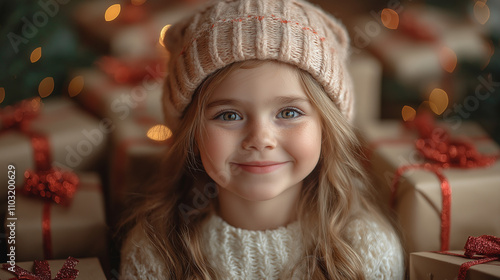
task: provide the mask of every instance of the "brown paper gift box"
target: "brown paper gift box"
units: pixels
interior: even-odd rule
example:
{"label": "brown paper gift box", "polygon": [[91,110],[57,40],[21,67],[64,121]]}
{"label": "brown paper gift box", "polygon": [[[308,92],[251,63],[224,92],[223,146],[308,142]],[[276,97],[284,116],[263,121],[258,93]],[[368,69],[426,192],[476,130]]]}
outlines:
{"label": "brown paper gift box", "polygon": [[156,65],[152,65],[146,72],[146,78],[135,84],[118,83],[98,68],[91,68],[79,69],[73,72],[71,76],[81,76],[84,81],[83,91],[74,97],[85,108],[98,116],[112,121],[113,123],[131,118],[135,111],[143,111],[160,120],[164,119],[161,105],[161,101],[163,78],[155,76],[164,74],[160,68],[160,64]]}
{"label": "brown paper gift box", "polygon": [[[500,162],[498,161],[493,165],[489,167],[473,169],[446,169],[442,172],[448,180],[452,190],[451,205],[450,250],[460,250],[468,236],[478,236],[486,234],[500,236],[500,219],[494,218],[500,214]],[[425,251],[440,251],[440,215],[442,207],[442,199],[440,183],[435,174],[421,170],[413,170],[403,174],[399,184],[395,208],[408,248],[408,252]],[[379,143],[371,154],[371,170],[374,175],[375,183],[384,202],[389,203],[391,181],[398,167],[405,165],[423,162],[414,148],[413,140],[417,138],[403,129],[399,122],[387,121],[374,124],[363,131],[365,138],[371,143]],[[472,141],[481,154],[489,155],[498,153],[499,147],[490,139],[484,139],[485,132],[473,123],[464,123],[457,129],[449,132],[456,137],[465,137],[471,139],[483,137],[483,140]]]}
{"label": "brown paper gift box", "polygon": [[[425,279],[440,280],[448,280],[457,279],[458,272],[461,264],[472,260],[461,257],[446,255],[430,252],[417,252],[410,255],[410,280],[421,280]],[[473,266],[468,270],[466,280],[487,280],[500,279],[500,262],[497,261],[486,263]],[[463,254],[463,251],[451,251],[455,253]]]}
{"label": "brown paper gift box", "polygon": [[[30,130],[42,133],[49,140],[53,166],[76,170],[93,170],[101,163],[107,149],[108,139],[108,128],[97,119],[79,108],[77,104],[68,99],[56,98],[44,102],[39,116],[30,123]],[[30,138],[21,132],[14,130],[9,130],[0,134],[0,166],[6,167],[10,164],[15,165],[16,175],[16,187],[21,187],[24,181],[23,174],[27,169],[34,169],[33,149],[31,145]],[[0,172],[0,185],[3,189],[7,189],[8,175],[5,168],[5,172]],[[4,200],[8,192],[0,192],[0,199]]]}
{"label": "brown paper gift box", "polygon": [[[80,184],[69,207],[65,207],[36,197],[28,197],[18,192],[16,193],[15,216],[15,245],[16,261],[43,260],[44,254],[42,228],[42,210],[45,203],[50,203],[50,225],[53,259],[63,259],[71,256],[76,258],[85,257],[99,257],[105,260],[108,250],[107,246],[108,230],[105,218],[104,198],[101,187],[101,181],[98,175],[94,173],[78,173]],[[6,227],[5,232],[9,235],[10,229]],[[5,226],[11,221],[6,219]]]}
{"label": "brown paper gift box", "polygon": [[[142,192],[145,185],[153,183],[160,170],[161,161],[167,151],[168,147],[166,141],[158,141],[151,139],[147,136],[148,131],[154,127],[159,127],[161,122],[147,115],[136,115],[124,121],[117,121],[115,130],[112,136],[112,149],[109,170],[110,186],[109,190],[110,194],[110,209],[114,209],[110,216],[112,220],[116,220],[120,214],[121,209],[128,204],[128,200],[133,199],[133,194],[137,194]],[[163,134],[170,132],[162,126],[158,132]]]}
{"label": "brown paper gift box", "polygon": [[[78,258],[78,263],[75,268],[79,271],[78,277],[75,279],[80,279],[105,280],[106,278],[99,261],[97,258]],[[53,278],[57,275],[57,273],[62,267],[65,261],[66,260],[52,260],[48,261],[50,266],[51,274]],[[28,261],[26,262],[15,262],[18,266],[31,272],[34,262],[32,261]],[[6,279],[15,278],[15,274],[3,269],[0,269],[0,279]]]}

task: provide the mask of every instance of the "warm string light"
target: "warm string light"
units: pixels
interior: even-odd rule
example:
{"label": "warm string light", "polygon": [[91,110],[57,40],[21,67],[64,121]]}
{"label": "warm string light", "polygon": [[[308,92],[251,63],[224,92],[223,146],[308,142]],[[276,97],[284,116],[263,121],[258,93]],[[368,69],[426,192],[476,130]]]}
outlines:
{"label": "warm string light", "polygon": [[112,21],[116,19],[120,13],[121,9],[121,5],[119,4],[114,4],[107,8],[107,9],[105,12],[105,20],[109,22],[110,21]]}
{"label": "warm string light", "polygon": [[77,95],[83,90],[84,84],[84,80],[83,76],[80,75],[75,77],[70,81],[68,88],[68,93],[70,97],[73,97]]}
{"label": "warm string light", "polygon": [[481,24],[484,25],[489,20],[490,16],[490,10],[487,4],[486,5],[486,0],[484,1],[476,1],[476,2],[473,9],[474,16],[477,21]]}
{"label": "warm string light", "polygon": [[382,10],[381,15],[381,19],[382,23],[386,28],[391,29],[397,29],[399,25],[399,16],[397,12],[392,9],[386,8]]}
{"label": "warm string light", "polygon": [[54,88],[54,81],[52,77],[45,77],[40,83],[38,89],[39,95],[43,98],[47,97],[48,96],[53,92]]}
{"label": "warm string light", "polygon": [[5,88],[1,87],[0,88],[0,104],[4,101],[5,97]]}
{"label": "warm string light", "polygon": [[30,59],[31,63],[35,63],[36,62],[40,59],[42,55],[42,51],[41,47],[39,47],[32,51],[32,52],[30,56]]}
{"label": "warm string light", "polygon": [[153,140],[158,141],[162,141],[166,140],[172,136],[172,133],[170,129],[164,125],[158,124],[160,125],[156,125],[150,128],[147,133],[147,137]]}
{"label": "warm string light", "polygon": [[[432,90],[429,96],[429,100],[423,101],[420,105],[418,109],[419,111],[423,108],[429,109],[437,115],[440,115],[448,108],[449,100],[448,94],[442,89],[436,88]],[[404,121],[413,121],[415,118],[418,111],[413,108],[405,105],[402,109],[402,117]]]}
{"label": "warm string light", "polygon": [[455,52],[451,49],[447,47],[441,47],[439,51],[439,55],[440,63],[442,67],[446,72],[451,73],[454,71],[457,65],[457,56]]}
{"label": "warm string light", "polygon": [[171,25],[169,24],[167,25],[165,25],[161,30],[159,38],[159,42],[161,46],[165,47],[164,43],[163,43],[166,31],[170,28]]}

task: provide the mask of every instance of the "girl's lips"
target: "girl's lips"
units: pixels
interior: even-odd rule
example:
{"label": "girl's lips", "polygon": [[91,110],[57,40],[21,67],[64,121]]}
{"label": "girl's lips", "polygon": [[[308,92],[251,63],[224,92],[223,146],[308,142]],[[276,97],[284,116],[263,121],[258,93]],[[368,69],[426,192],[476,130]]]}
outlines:
{"label": "girl's lips", "polygon": [[248,162],[246,163],[235,163],[235,165],[239,167],[244,171],[256,174],[263,174],[272,172],[284,165],[285,165],[286,162]]}

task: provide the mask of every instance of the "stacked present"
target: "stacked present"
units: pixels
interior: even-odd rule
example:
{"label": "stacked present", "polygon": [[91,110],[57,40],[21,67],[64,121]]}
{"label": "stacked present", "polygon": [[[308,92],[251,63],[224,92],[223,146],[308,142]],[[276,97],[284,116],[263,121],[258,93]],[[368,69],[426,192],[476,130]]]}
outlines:
{"label": "stacked present", "polygon": [[[500,149],[475,123],[465,123],[460,127],[450,132],[446,126],[433,126],[431,122],[421,123],[418,129],[429,137],[423,138],[413,131],[397,122],[388,121],[376,124],[364,128],[365,136],[372,148],[368,155],[371,161],[371,169],[381,196],[385,202],[392,205],[398,217],[409,252],[445,250],[460,250],[468,236],[489,235],[500,235],[500,220],[491,218],[492,213],[500,213],[500,205],[498,201],[500,194],[500,162],[496,161]],[[414,120],[417,124],[426,117]]]}
{"label": "stacked present", "polygon": [[469,89],[477,84],[475,71],[486,64],[492,55],[489,45],[484,39],[486,30],[480,25],[465,21],[461,18],[445,11],[427,6],[416,6],[406,5],[382,10],[380,14],[374,12],[369,16],[361,18],[354,24],[355,28],[351,32],[356,54],[361,49],[366,49],[378,57],[383,64],[384,73],[382,102],[384,118],[393,118],[398,116],[400,106],[412,104],[417,105],[424,100],[431,89],[437,87],[442,88],[450,94],[450,101],[454,103],[463,99],[467,94]]}
{"label": "stacked present", "polygon": [[7,237],[7,260],[24,261],[39,259],[65,258],[69,255],[76,257],[99,257],[104,260],[108,254],[107,242],[108,238],[104,205],[104,199],[100,178],[95,174],[87,172],[100,166],[108,144],[108,137],[100,128],[98,120],[80,109],[71,101],[63,99],[53,99],[43,103],[40,99],[23,100],[20,104],[1,109],[0,114],[2,124],[0,138],[1,164],[10,171],[2,173],[3,198],[2,212],[5,217],[4,229]]}

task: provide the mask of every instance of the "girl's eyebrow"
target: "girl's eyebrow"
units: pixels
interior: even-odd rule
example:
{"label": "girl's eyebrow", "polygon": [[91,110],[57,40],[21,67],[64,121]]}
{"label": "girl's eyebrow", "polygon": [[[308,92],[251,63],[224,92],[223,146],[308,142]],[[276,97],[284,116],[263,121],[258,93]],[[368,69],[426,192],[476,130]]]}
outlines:
{"label": "girl's eyebrow", "polygon": [[[284,104],[288,104],[298,102],[310,103],[310,101],[308,98],[292,96],[279,96],[275,98],[274,97],[273,103]],[[233,99],[220,99],[209,103],[206,108],[209,108],[226,105],[236,105],[241,104],[241,102],[237,100]]]}

